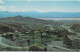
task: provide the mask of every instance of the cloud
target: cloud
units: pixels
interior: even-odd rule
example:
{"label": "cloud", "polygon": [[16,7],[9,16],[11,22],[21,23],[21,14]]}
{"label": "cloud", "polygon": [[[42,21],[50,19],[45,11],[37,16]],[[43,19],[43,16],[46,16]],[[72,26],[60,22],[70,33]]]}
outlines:
{"label": "cloud", "polygon": [[0,11],[11,11],[15,10],[15,6],[0,6]]}
{"label": "cloud", "polygon": [[29,11],[29,10],[22,8],[19,9],[17,6],[0,6],[0,11],[4,11],[13,12],[22,12]]}
{"label": "cloud", "polygon": [[0,11],[6,11],[6,8],[4,6],[0,6]]}
{"label": "cloud", "polygon": [[6,0],[9,1],[80,1],[78,0]]}
{"label": "cloud", "polygon": [[5,3],[1,0],[0,0],[0,3]]}
{"label": "cloud", "polygon": [[25,0],[28,1],[33,1],[31,0]]}
{"label": "cloud", "polygon": [[23,7],[19,6],[15,6],[17,5],[13,6],[9,5],[11,6],[0,6],[0,11],[4,11],[13,12],[22,12],[31,11],[44,12],[80,12],[80,9],[77,7],[73,7],[78,9],[68,9],[70,10],[66,9],[59,9],[54,7],[54,10],[49,9],[49,8],[44,10],[43,8],[39,9],[40,8],[34,8],[36,7],[32,8],[28,7],[30,8],[26,7],[22,6]]}
{"label": "cloud", "polygon": [[77,0],[32,0],[35,1],[79,1]]}

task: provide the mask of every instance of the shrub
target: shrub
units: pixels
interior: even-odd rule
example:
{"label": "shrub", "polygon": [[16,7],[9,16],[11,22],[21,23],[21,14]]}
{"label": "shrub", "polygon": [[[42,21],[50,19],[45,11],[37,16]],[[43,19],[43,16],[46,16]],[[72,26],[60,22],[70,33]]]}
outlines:
{"label": "shrub", "polygon": [[31,46],[30,48],[29,46],[29,51],[43,51],[45,49],[42,49],[36,46]]}

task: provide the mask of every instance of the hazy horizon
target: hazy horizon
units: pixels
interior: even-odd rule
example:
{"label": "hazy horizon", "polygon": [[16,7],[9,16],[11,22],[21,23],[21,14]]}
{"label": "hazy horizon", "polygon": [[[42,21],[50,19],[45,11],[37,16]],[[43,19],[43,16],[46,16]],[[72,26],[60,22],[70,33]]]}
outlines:
{"label": "hazy horizon", "polygon": [[4,11],[13,12],[24,12],[31,11],[44,12],[80,12],[80,1],[78,0],[74,0],[68,1],[70,0],[63,0],[65,1],[61,0],[42,0],[44,1],[40,0],[0,0],[0,11]]}

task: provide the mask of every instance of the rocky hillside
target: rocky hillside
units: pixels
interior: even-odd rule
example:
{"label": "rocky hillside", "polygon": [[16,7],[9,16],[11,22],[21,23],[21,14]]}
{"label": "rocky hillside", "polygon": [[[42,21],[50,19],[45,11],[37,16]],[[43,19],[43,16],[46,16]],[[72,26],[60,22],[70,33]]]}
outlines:
{"label": "rocky hillside", "polygon": [[12,28],[1,24],[0,24],[0,33],[12,32],[16,31]]}
{"label": "rocky hillside", "polygon": [[14,17],[2,18],[0,19],[0,23],[9,23],[7,24],[12,23],[10,24],[14,23],[18,23],[30,25],[32,24],[33,25],[40,24],[44,25],[42,24],[49,25],[61,25],[62,23],[57,22],[50,20],[44,20],[35,18],[27,17],[18,16]]}
{"label": "rocky hillside", "polygon": [[77,32],[80,32],[80,24],[75,24],[73,25],[72,25],[71,29],[72,29]]}
{"label": "rocky hillside", "polygon": [[17,30],[22,32],[23,31],[28,31],[26,30],[30,28],[33,27],[31,28],[37,27],[38,29],[38,26],[43,25],[50,25],[57,26],[62,25],[62,23],[50,20],[44,20],[35,18],[27,17],[18,16],[14,17],[2,18],[0,20],[0,25],[1,23],[0,28],[1,33],[2,32],[6,32],[4,31],[8,32]]}

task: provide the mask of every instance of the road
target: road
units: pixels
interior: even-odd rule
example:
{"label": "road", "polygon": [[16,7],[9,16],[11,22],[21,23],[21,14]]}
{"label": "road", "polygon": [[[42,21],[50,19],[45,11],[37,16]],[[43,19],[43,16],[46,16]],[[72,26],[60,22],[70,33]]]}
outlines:
{"label": "road", "polygon": [[[51,44],[47,46],[54,48],[52,47],[54,47],[58,48],[62,50],[65,50],[73,52],[77,52],[77,51],[66,48],[58,45],[54,45],[54,42],[51,46]],[[61,26],[66,29],[70,32],[76,32],[74,31],[67,26],[63,26],[65,25]],[[59,44],[59,43],[58,42],[58,44]]]}
{"label": "road", "polygon": [[54,48],[52,49],[59,51],[60,50],[61,52],[61,50],[65,51],[76,52],[76,51],[62,46],[64,45],[63,42],[64,41],[52,41],[52,43],[50,43],[49,42],[48,47]]}
{"label": "road", "polygon": [[[13,48],[18,49],[22,49],[23,47],[14,46],[8,45],[2,42],[3,37],[0,37],[0,45],[4,46],[5,47],[9,47],[15,49]],[[72,50],[59,46],[53,45],[48,45],[48,47],[55,47],[60,49],[69,51],[74,52],[76,51]],[[27,48],[29,47],[24,47]]]}
{"label": "road", "polygon": [[76,52],[77,51],[73,50],[63,47],[54,45],[47,45],[50,47],[54,48],[54,47],[59,49],[72,52]]}

